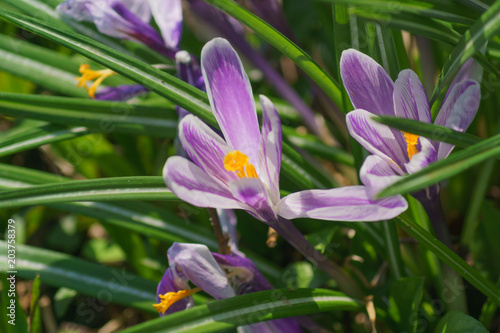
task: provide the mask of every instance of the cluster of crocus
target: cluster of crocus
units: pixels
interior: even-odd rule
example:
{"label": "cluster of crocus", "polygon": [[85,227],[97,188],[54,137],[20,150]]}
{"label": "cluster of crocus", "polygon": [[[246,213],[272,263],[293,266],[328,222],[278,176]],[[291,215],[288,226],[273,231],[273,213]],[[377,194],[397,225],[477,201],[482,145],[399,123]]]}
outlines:
{"label": "cluster of crocus", "polygon": [[[273,289],[273,287],[258,270],[251,260],[237,254],[225,255],[210,252],[206,245],[194,244],[174,243],[168,251],[169,266],[159,284],[157,290],[157,304],[153,305],[161,316],[190,308],[194,304],[192,294],[203,291],[216,299],[224,299],[248,293]],[[240,331],[247,332],[302,332],[297,322],[292,318],[274,320],[240,327]],[[194,288],[190,287],[189,283],[194,284]]]}
{"label": "cluster of crocus", "polygon": [[[347,114],[347,123],[350,134],[365,148],[372,154],[366,158],[360,172],[360,177],[372,199],[379,192],[405,175],[417,172],[436,160],[446,158],[454,147],[447,143],[433,141],[423,137],[393,129],[376,121],[376,115],[394,116],[431,123],[431,116],[429,102],[423,87],[417,75],[412,70],[407,69],[400,72],[397,79],[394,83],[383,68],[371,58],[358,51],[350,49],[343,52],[340,65],[342,79],[355,110]],[[471,58],[459,72],[450,86],[434,123],[461,132],[465,131],[471,123],[478,109],[480,98],[480,84],[471,78],[480,78],[482,70]],[[426,189],[412,194],[424,204],[435,201],[439,192],[437,184]]]}
{"label": "cluster of crocus", "polygon": [[407,203],[401,196],[375,201],[369,199],[364,186],[355,186],[326,190],[309,190],[290,194],[281,200],[279,189],[279,175],[281,163],[281,124],[278,113],[270,100],[264,96],[260,96],[263,113],[262,129],[260,131],[251,87],[238,55],[227,41],[219,37],[204,45],[201,57],[201,67],[211,106],[225,140],[197,117],[188,114],[179,124],[179,139],[191,161],[179,156],[170,157],[166,162],[163,173],[168,188],[183,200],[196,206],[229,209],[244,209],[258,219],[272,225],[279,217],[288,218],[306,217],[329,220],[358,221],[377,221],[395,217],[407,208]]}

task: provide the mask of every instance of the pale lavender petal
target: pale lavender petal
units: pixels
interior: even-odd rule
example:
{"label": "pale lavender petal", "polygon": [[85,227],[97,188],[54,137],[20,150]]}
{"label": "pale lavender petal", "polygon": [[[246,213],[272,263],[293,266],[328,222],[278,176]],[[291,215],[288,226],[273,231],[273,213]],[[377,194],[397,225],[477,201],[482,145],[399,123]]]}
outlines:
{"label": "pale lavender petal", "polygon": [[419,137],[420,149],[418,153],[412,156],[411,161],[405,165],[407,170],[409,174],[415,173],[421,170],[437,160],[437,154],[433,144],[429,139],[423,137]]}
{"label": "pale lavender petal", "polygon": [[374,114],[394,116],[393,92],[394,88],[393,82],[384,69],[370,57],[360,52],[353,49],[343,51],[340,62],[340,70],[342,79],[351,101],[353,105],[356,109],[364,109]]}
{"label": "pale lavender petal", "polygon": [[398,117],[416,120],[427,123],[431,123],[431,117],[430,108],[427,96],[423,87],[416,73],[409,69],[407,69],[400,72],[394,86],[394,99],[395,115]]}
{"label": "pale lavender petal", "polygon": [[[466,80],[455,85],[449,95],[444,102],[436,118],[435,123],[437,125],[445,126],[454,130],[462,132],[465,132],[473,120],[477,112],[480,102],[480,87],[477,82],[470,80]],[[438,160],[448,156],[454,146],[447,143],[439,142],[434,142],[435,146],[438,152]]]}
{"label": "pale lavender petal", "polygon": [[290,219],[302,217],[325,220],[348,221],[377,221],[390,219],[396,217],[407,209],[408,205],[405,199],[400,195],[395,196],[375,201],[370,200],[364,186],[349,186],[345,187],[326,190],[309,190],[293,193],[282,199],[278,205],[278,209],[279,215],[285,218]]}
{"label": "pale lavender petal", "polygon": [[207,125],[196,116],[188,114],[181,121],[179,125],[179,139],[184,149],[193,162],[211,176],[216,178],[224,183],[238,179],[235,173],[227,171],[224,167],[224,158],[232,149],[228,146],[224,140]]}
{"label": "pale lavender petal", "polygon": [[360,170],[360,178],[363,183],[366,187],[367,194],[372,200],[382,190],[389,186],[395,182],[401,179],[401,176],[396,174],[388,162],[378,156],[374,155],[369,155],[365,160]]}
{"label": "pale lavender petal", "polygon": [[249,156],[251,164],[258,168],[260,134],[252,90],[240,59],[227,40],[220,38],[215,38],[204,46],[201,56],[201,64],[203,76],[205,81],[208,95],[212,109],[226,140],[234,149],[242,152]]}
{"label": "pale lavender petal", "polygon": [[[134,13],[134,15],[141,19],[141,21],[147,23],[150,21],[151,17],[151,11],[150,4],[151,0],[118,0],[120,1],[127,7],[130,12]],[[99,1],[103,1],[101,0],[96,0]]]}
{"label": "pale lavender petal", "polygon": [[[182,290],[191,289],[189,285],[185,279],[180,278],[176,271],[176,267],[177,266],[173,265],[166,270],[157,288],[157,302],[160,303],[160,299],[159,295],[163,295],[169,292],[176,292]],[[168,315],[168,314],[184,310],[193,306],[194,302],[192,296],[189,296],[178,301],[170,306],[164,314],[160,314],[160,316]]]}
{"label": "pale lavender petal", "polygon": [[151,7],[151,11],[160,30],[166,46],[175,49],[178,47],[182,32],[182,23],[183,19],[182,12],[182,5],[181,0],[148,0]]}
{"label": "pale lavender petal", "polygon": [[228,209],[242,209],[241,204],[235,200],[229,189],[222,184],[211,177],[204,171],[193,163],[184,158],[177,156],[173,156],[168,159],[163,170],[163,176],[167,186],[170,190],[182,200],[199,207],[208,207]]}
{"label": "pale lavender petal", "polygon": [[271,222],[271,219],[275,219],[274,211],[271,206],[265,186],[259,178],[242,178],[241,179],[230,182],[229,187],[234,197],[244,205],[248,206],[248,210],[253,213],[254,213],[255,217],[264,221]]}
{"label": "pale lavender petal", "polygon": [[271,201],[276,204],[280,200],[279,183],[279,178],[282,154],[282,130],[280,118],[273,103],[266,97],[260,94],[260,101],[262,106],[263,114],[260,153],[261,153],[260,160],[260,177],[267,186]]}
{"label": "pale lavender petal", "polygon": [[402,148],[395,137],[391,128],[372,119],[376,116],[364,110],[358,109],[347,114],[346,119],[349,132],[360,144],[370,152],[380,157],[390,164],[393,169],[399,174],[404,174],[403,168],[408,159],[406,153]]}
{"label": "pale lavender petal", "polygon": [[217,299],[223,299],[236,296],[225,274],[218,265],[207,246],[199,244],[188,244],[175,242],[168,250],[168,257],[170,266],[176,265],[181,270],[183,275],[196,286]]}
{"label": "pale lavender petal", "polygon": [[482,66],[476,61],[471,57],[462,67],[453,80],[449,87],[444,100],[443,99],[443,104],[455,85],[461,82],[468,80],[473,80],[480,83],[482,78],[483,70]]}

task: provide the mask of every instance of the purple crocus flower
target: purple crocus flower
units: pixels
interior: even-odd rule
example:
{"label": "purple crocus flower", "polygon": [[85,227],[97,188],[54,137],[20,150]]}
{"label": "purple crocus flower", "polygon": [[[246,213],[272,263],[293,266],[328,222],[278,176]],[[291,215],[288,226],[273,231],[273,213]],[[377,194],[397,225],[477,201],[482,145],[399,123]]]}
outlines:
{"label": "purple crocus flower", "polygon": [[262,129],[259,128],[251,86],[238,56],[226,39],[216,38],[204,46],[201,57],[201,66],[211,106],[225,140],[195,116],[189,114],[179,123],[179,135],[180,141],[191,161],[179,156],[170,157],[165,164],[163,175],[169,189],[183,200],[196,206],[226,209],[242,209],[272,226],[280,218],[291,218],[306,217],[329,220],[360,221],[377,221],[395,217],[407,208],[407,203],[401,196],[375,201],[370,200],[364,186],[355,186],[326,190],[310,190],[294,193],[281,200],[279,189],[279,174],[281,162],[282,143],[281,122],[273,104],[266,96],[260,96],[263,113]]}
{"label": "purple crocus flower", "polygon": [[[98,30],[103,34],[122,39],[127,39],[144,44],[164,55],[173,59],[177,51],[182,29],[182,6],[180,0],[165,1],[159,0],[67,0],[57,7],[58,12],[77,21],[87,21],[95,23]],[[152,15],[161,31],[161,36],[149,23]]]}
{"label": "purple crocus flower", "polygon": [[[176,242],[168,250],[169,267],[162,278],[157,289],[157,304],[153,305],[161,316],[190,308],[194,304],[192,295],[202,290],[216,299],[224,299],[244,294],[260,291],[273,289],[273,287],[258,270],[251,260],[234,254],[226,255],[211,253],[205,245],[197,244],[185,244]],[[293,332],[302,332],[297,322],[293,318],[281,319],[240,327],[245,332]],[[189,287],[189,283],[194,284],[194,288]]]}
{"label": "purple crocus flower", "polygon": [[[78,21],[86,21],[93,22],[101,33],[114,37],[141,43],[169,58],[174,59],[177,52],[182,30],[182,6],[180,0],[172,0],[168,1],[158,0],[66,0],[57,7],[58,11],[65,16]],[[150,91],[139,85],[127,85],[115,87],[108,87],[96,94],[95,90],[104,79],[115,73],[109,70],[98,71],[92,70],[88,65],[84,65],[81,78],[79,78],[79,86],[86,86],[86,81],[96,79],[93,85],[87,89],[90,97],[103,100],[111,100],[122,101]],[[161,36],[149,23],[152,15],[161,31]]]}
{"label": "purple crocus flower", "polygon": [[[431,163],[448,156],[454,146],[447,143],[437,142],[412,134],[393,129],[374,120],[375,115],[396,116],[431,123],[430,105],[423,87],[417,75],[411,69],[400,71],[397,81],[393,82],[383,68],[371,58],[361,52],[351,49],[343,52],[340,64],[342,79],[355,110],[347,114],[347,123],[350,134],[373,155],[367,157],[360,171],[360,177],[372,197],[405,175],[414,173],[424,168]],[[471,59],[462,69],[450,86],[434,124],[448,127],[461,132],[465,131],[471,123],[477,111],[480,100],[480,85],[469,77],[480,77],[481,73],[477,65]],[[434,185],[413,195],[423,203],[435,200],[439,191],[438,186]]]}
{"label": "purple crocus flower", "polygon": [[[447,143],[439,142],[391,128],[374,120],[375,115],[396,116],[431,123],[430,105],[422,85],[417,75],[411,69],[400,71],[397,81],[393,82],[381,66],[369,57],[355,50],[348,50],[343,52],[340,65],[342,78],[353,105],[356,109],[347,115],[347,125],[351,135],[372,154],[366,158],[360,170],[361,181],[367,186],[367,191],[372,199],[383,189],[398,181],[402,176],[420,171],[431,163],[448,156],[454,146]],[[480,100],[480,87],[478,82],[469,78],[480,78],[482,71],[471,58],[457,75],[450,86],[434,124],[447,127],[463,133],[471,123],[478,109]],[[437,184],[410,194],[421,202],[430,219],[437,237],[447,246],[451,246],[451,241],[439,198],[439,188]]]}

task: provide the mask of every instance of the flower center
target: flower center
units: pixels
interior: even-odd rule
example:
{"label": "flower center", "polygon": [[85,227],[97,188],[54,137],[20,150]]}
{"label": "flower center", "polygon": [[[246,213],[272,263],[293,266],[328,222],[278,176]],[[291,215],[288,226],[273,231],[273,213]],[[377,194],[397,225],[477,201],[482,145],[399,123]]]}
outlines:
{"label": "flower center", "polygon": [[238,177],[243,178],[258,178],[255,168],[252,164],[249,163],[249,157],[243,153],[239,151],[235,150],[230,152],[225,156],[224,161],[224,168],[228,171],[235,172]]}
{"label": "flower center", "polygon": [[416,153],[417,155],[418,151],[416,147],[418,143],[419,136],[414,134],[408,133],[403,131],[407,144],[407,150],[409,161]]}
{"label": "flower center", "polygon": [[157,304],[153,304],[153,306],[159,313],[163,314],[167,311],[169,307],[178,301],[195,293],[201,291],[201,288],[197,287],[192,289],[182,290],[175,292],[168,292],[163,295],[159,295],[161,301]]}
{"label": "flower center", "polygon": [[[81,77],[77,77],[78,82],[77,87],[85,87],[90,97],[93,98],[95,97],[95,92],[97,88],[106,78],[117,74],[113,71],[109,69],[100,70],[96,71],[90,69],[90,65],[86,64],[81,64],[79,70],[82,75]],[[93,84],[92,84],[90,88],[87,87],[86,82],[90,80],[95,80]]]}

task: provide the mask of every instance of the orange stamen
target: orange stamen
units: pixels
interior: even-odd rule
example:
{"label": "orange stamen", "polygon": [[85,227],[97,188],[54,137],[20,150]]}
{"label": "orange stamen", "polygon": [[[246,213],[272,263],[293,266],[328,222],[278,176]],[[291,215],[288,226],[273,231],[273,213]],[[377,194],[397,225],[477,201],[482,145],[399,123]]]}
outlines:
{"label": "orange stamen", "polygon": [[409,161],[416,153],[417,155],[418,151],[416,147],[418,143],[419,136],[414,134],[408,133],[403,131],[407,144],[407,150]]}
{"label": "orange stamen", "polygon": [[252,164],[249,163],[249,157],[243,153],[239,151],[235,150],[228,153],[225,157],[223,163],[226,170],[231,172],[235,172],[238,177],[243,178],[258,178],[255,168]]}
{"label": "orange stamen", "polygon": [[[99,70],[97,71],[90,69],[90,65],[86,64],[81,64],[79,70],[82,75],[81,77],[77,77],[76,80],[78,80],[77,87],[83,87],[87,90],[88,94],[91,98],[95,98],[95,92],[98,86],[102,83],[105,78],[118,74],[109,69]],[[87,87],[86,82],[91,80],[95,80],[93,84],[92,84],[90,88]]]}
{"label": "orange stamen", "polygon": [[201,288],[197,287],[196,288],[184,290],[181,290],[177,292],[170,292],[166,293],[163,295],[159,295],[161,301],[157,304],[153,304],[153,306],[159,313],[163,314],[167,311],[169,307],[178,301],[195,293],[201,291]]}

